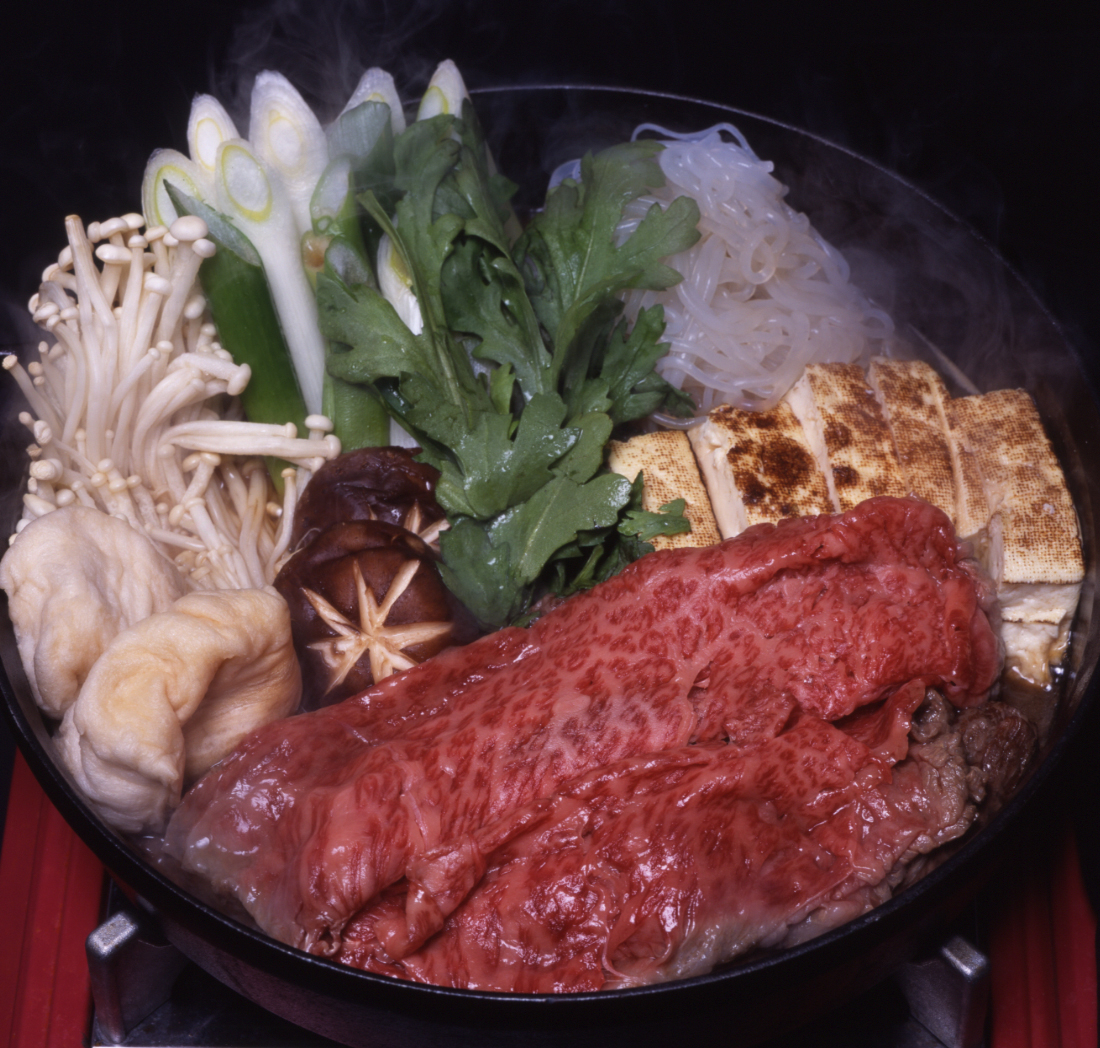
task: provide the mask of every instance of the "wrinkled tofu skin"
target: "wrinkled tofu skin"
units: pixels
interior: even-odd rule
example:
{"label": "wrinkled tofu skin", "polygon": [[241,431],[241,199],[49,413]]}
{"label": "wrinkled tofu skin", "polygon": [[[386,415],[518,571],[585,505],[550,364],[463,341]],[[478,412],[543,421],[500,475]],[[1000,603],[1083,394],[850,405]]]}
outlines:
{"label": "wrinkled tofu skin", "polygon": [[76,698],[95,661],[119,632],[170,606],[189,589],[175,566],[158,551],[149,538],[126,523],[90,507],[72,506],[52,511],[24,528],[0,561],[0,585],[8,593],[10,614],[22,662],[37,704],[49,715],[59,719]]}
{"label": "wrinkled tofu skin", "polygon": [[159,831],[180,799],[184,784],[197,778],[228,753],[252,729],[293,712],[300,699],[301,677],[291,638],[289,614],[285,601],[269,589],[191,593],[181,598],[167,611],[155,614],[118,635],[91,669],[77,700],[65,714],[57,740],[62,761],[104,821],[124,832]]}

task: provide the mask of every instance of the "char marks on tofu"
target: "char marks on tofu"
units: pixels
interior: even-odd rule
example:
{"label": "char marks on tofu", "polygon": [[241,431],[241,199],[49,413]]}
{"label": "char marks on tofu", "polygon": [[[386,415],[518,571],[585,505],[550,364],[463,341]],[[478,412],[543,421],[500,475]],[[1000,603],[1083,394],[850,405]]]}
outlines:
{"label": "char marks on tofu", "polygon": [[943,510],[955,524],[956,518],[956,494],[950,447],[945,428],[944,405],[950,397],[943,381],[933,368],[921,361],[874,357],[868,369],[868,382],[874,391],[889,425],[907,493],[923,499]]}
{"label": "char marks on tofu", "polygon": [[[835,803],[870,804],[860,793],[888,780],[884,768],[905,757],[910,716],[928,688],[939,688],[958,708],[980,705],[999,674],[1000,652],[984,610],[988,595],[941,511],[916,500],[882,498],[849,512],[762,525],[716,547],[662,551],[641,559],[612,579],[550,611],[527,630],[507,629],[436,657],[343,703],[258,731],[189,793],[168,827],[168,850],[220,891],[237,897],[266,931],[291,944],[360,965],[406,963],[439,933],[465,901],[507,874],[514,848],[541,847],[540,828],[585,809],[608,861],[634,862],[631,850],[678,845],[695,805],[704,817],[713,791],[724,791],[746,824],[791,810],[791,827],[852,818],[856,808],[817,811],[812,781],[765,785],[767,770],[818,760],[801,735],[815,732],[845,755]],[[753,853],[748,860],[766,874],[749,898],[767,897],[762,912],[729,914],[730,895],[719,892],[696,942],[690,921],[667,957],[651,965],[640,939],[625,947],[615,970],[601,969],[599,986],[667,978],[701,969],[754,944],[778,941],[788,924],[854,890],[870,898],[902,854],[942,833],[933,805],[913,802],[905,833],[888,832],[876,865],[852,854],[816,886],[803,886],[797,867]],[[668,815],[668,840],[652,846],[624,827],[650,809]],[[611,931],[583,926],[611,949]],[[684,875],[712,880],[718,873],[701,868]],[[495,988],[511,988],[506,966]]]}
{"label": "char marks on tofu", "polygon": [[877,496],[904,496],[907,492],[889,428],[861,367],[856,364],[810,364],[786,396],[786,400],[801,423],[826,478],[831,500],[835,511],[847,511],[866,499]]}
{"label": "char marks on tofu", "polygon": [[804,430],[788,404],[784,400],[768,411],[751,411],[726,405],[715,409],[688,434],[709,491],[717,522],[723,538],[729,538],[758,523],[772,523],[784,517],[813,515],[832,511],[827,481]]}
{"label": "char marks on tofu", "polygon": [[1002,390],[948,401],[946,415],[953,456],[959,467],[959,534],[973,542],[997,587],[1008,669],[1025,680],[1041,685],[1050,683],[1050,665],[1062,659],[1084,576],[1084,567],[1078,519],[1061,468],[1031,397],[1024,390]]}

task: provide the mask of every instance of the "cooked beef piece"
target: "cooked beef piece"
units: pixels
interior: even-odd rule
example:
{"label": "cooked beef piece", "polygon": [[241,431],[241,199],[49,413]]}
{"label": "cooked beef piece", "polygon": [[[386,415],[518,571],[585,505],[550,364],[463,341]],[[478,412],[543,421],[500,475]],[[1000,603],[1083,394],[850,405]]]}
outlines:
{"label": "cooked beef piece", "polygon": [[1003,702],[990,702],[961,713],[957,720],[967,762],[974,770],[974,792],[976,801],[985,801],[985,811],[987,815],[997,810],[1021,782],[1037,751],[1037,732],[1033,724],[1011,705]]}
{"label": "cooked beef piece", "polygon": [[[863,744],[816,717],[804,716],[780,736],[740,746],[717,744],[689,746],[622,761],[573,782],[551,798],[541,800],[419,862],[406,898],[394,893],[348,925],[339,958],[356,966],[418,980],[468,988],[544,993],[636,985],[699,974],[752,947],[781,941],[789,928],[822,904],[880,880],[913,840],[932,829],[924,813],[891,802],[890,771]],[[392,961],[390,935],[419,904],[425,883],[436,897],[462,891],[472,879],[477,885],[438,934],[416,952]]]}
{"label": "cooked beef piece", "polygon": [[1023,779],[1037,752],[1037,730],[1022,714],[1005,702],[993,701],[961,711],[950,706],[935,690],[929,690],[923,703],[913,716],[909,756],[898,769],[917,761],[928,792],[946,802],[951,799],[957,817],[946,819],[941,834],[923,843],[918,852],[904,855],[877,891],[883,896],[911,885],[955,853],[965,831],[998,810]]}
{"label": "cooked beef piece", "polygon": [[[405,886],[368,906],[345,929],[339,959],[367,970],[461,988],[543,993],[631,986],[697,975],[754,947],[793,945],[859,915],[891,895],[891,877],[909,861],[964,833],[973,818],[961,748],[918,744],[897,767],[839,728],[806,714],[779,737],[749,744],[691,746],[623,761],[587,776],[418,862]],[[412,954],[395,942],[428,896],[435,903],[452,893],[463,898],[437,934]]]}

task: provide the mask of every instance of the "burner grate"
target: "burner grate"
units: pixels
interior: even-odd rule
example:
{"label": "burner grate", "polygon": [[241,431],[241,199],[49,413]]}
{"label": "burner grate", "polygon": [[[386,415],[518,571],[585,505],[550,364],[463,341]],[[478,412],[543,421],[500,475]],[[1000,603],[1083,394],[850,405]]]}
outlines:
{"label": "burner grate", "polygon": [[[115,889],[111,915],[87,940],[95,1014],[91,1046],[121,1045],[148,1048],[322,1048],[335,1044],[271,1014],[229,989],[188,961],[164,938],[154,917],[135,908]],[[961,935],[953,935],[934,956],[906,965],[890,981],[814,1022],[812,1043],[819,1048],[977,1048],[982,1042],[989,995],[989,961]],[[806,1044],[806,1031],[797,1031],[760,1048],[794,1048]],[[516,1048],[529,1042],[528,1034],[515,1033]]]}

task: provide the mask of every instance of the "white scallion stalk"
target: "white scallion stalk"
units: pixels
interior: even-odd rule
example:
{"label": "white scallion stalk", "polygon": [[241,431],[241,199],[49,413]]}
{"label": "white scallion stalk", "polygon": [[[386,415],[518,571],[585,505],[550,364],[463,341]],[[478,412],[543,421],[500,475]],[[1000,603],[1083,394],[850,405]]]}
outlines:
{"label": "white scallion stalk", "polygon": [[252,91],[249,133],[249,140],[257,156],[276,172],[286,189],[286,193],[300,237],[311,231],[309,204],[314,190],[328,162],[327,140],[318,119],[298,92],[287,79],[277,72],[265,71],[257,75]]}
{"label": "white scallion stalk", "polygon": [[421,100],[417,115],[417,120],[425,120],[444,113],[461,116],[462,102],[470,97],[463,79],[454,62],[448,59],[438,65]]}
{"label": "white scallion stalk", "polygon": [[244,140],[236,139],[221,143],[217,153],[215,191],[217,207],[232,220],[249,239],[260,255],[272,297],[299,381],[307,411],[318,414],[321,410],[325,346],[319,331],[316,301],[301,262],[299,233],[281,181],[261,161]]}
{"label": "white scallion stalk", "polygon": [[320,234],[330,233],[334,223],[346,204],[348,196],[352,188],[352,162],[349,156],[340,156],[331,162],[318,182],[311,200],[311,220],[313,230]]}
{"label": "white scallion stalk", "polygon": [[[376,267],[380,293],[393,307],[402,321],[413,334],[419,334],[423,328],[423,320],[417,299],[412,289],[412,281],[400,253],[396,251],[388,235],[383,235],[379,243]],[[419,442],[391,418],[389,429],[389,441],[391,445],[409,448],[417,447]]]}
{"label": "white scallion stalk", "polygon": [[377,260],[377,273],[380,290],[383,296],[394,308],[403,322],[415,336],[423,330],[423,319],[416,296],[412,289],[412,281],[400,253],[396,251],[388,235],[383,235],[379,244]]}
{"label": "white scallion stalk", "polygon": [[403,108],[392,76],[381,68],[373,67],[364,73],[343,111],[345,113],[368,101],[383,102],[389,106],[391,114],[391,124],[394,135],[399,134],[405,130],[406,124]]}
{"label": "white scallion stalk", "polygon": [[210,95],[195,95],[191,108],[187,132],[187,138],[190,157],[208,181],[207,197],[213,197],[217,150],[222,142],[240,137],[233,121],[219,101]]}
{"label": "white scallion stalk", "polygon": [[210,194],[200,167],[192,160],[178,151],[169,149],[158,149],[151,155],[146,167],[142,187],[142,203],[146,222],[149,227],[170,227],[179,216],[164,186],[166,180],[188,195],[201,200],[207,200]]}

